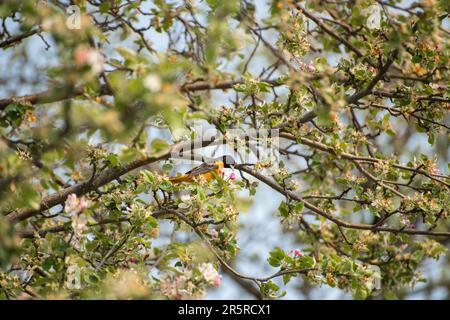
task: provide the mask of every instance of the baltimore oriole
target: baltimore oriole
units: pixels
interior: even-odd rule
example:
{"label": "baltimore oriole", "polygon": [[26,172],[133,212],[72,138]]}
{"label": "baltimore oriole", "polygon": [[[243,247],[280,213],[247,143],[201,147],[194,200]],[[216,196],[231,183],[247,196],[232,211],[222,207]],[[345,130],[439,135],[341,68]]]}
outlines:
{"label": "baltimore oriole", "polygon": [[182,175],[175,176],[168,179],[173,183],[192,182],[195,178],[202,177],[207,180],[212,180],[214,177],[213,171],[218,175],[222,175],[223,173],[222,168],[228,168],[235,163],[233,158],[229,156],[223,156],[223,157],[215,159],[213,163],[204,163],[194,168]]}

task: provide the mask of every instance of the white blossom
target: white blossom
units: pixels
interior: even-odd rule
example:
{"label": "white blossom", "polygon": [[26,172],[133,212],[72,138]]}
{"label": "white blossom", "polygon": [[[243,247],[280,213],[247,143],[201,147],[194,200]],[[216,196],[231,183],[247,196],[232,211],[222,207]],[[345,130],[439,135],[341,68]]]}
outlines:
{"label": "white blossom", "polygon": [[221,276],[214,267],[211,263],[202,263],[198,268],[201,273],[203,277],[208,283],[213,285],[216,286],[220,285],[222,277]]}
{"label": "white blossom", "polygon": [[66,202],[65,203],[65,210],[67,213],[71,213],[75,214],[80,212],[87,208],[88,207],[88,203],[84,196],[80,198],[78,198],[76,194],[70,194],[67,198]]}
{"label": "white blossom", "polygon": [[150,74],[146,76],[144,80],[144,85],[145,87],[153,92],[157,92],[161,90],[162,89],[162,85],[161,78],[156,74]]}
{"label": "white blossom", "polygon": [[88,55],[87,60],[88,63],[91,67],[92,72],[96,74],[98,74],[102,72],[104,67],[104,59],[100,52],[97,50],[91,50]]}
{"label": "white blossom", "polygon": [[85,215],[83,214],[79,214],[81,215],[76,215],[73,217],[72,218],[72,227],[74,231],[74,232],[77,236],[81,236],[84,231],[86,230],[87,226],[87,219]]}

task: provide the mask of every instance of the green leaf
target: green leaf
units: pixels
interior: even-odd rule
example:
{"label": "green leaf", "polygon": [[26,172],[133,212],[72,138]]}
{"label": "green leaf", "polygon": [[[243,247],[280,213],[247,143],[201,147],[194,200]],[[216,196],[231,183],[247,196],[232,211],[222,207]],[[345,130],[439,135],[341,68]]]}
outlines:
{"label": "green leaf", "polygon": [[105,1],[106,2],[102,2],[99,7],[99,11],[104,14],[108,12],[110,8],[110,4],[109,3]]}
{"label": "green leaf", "polygon": [[280,213],[280,214],[283,218],[287,218],[289,214],[289,207],[286,203],[286,202],[282,201],[284,202],[281,202],[278,209]]}
{"label": "green leaf", "polygon": [[116,167],[120,165],[120,162],[119,157],[115,154],[110,154],[106,156],[107,161],[112,165],[110,166]]}
{"label": "green leaf", "polygon": [[279,247],[275,247],[275,249],[270,252],[269,255],[268,262],[271,266],[275,267],[279,267],[286,256],[287,256],[285,252]]}
{"label": "green leaf", "polygon": [[154,138],[151,144],[151,148],[154,153],[159,153],[166,150],[168,147],[168,142],[162,139],[156,138],[155,140]]}
{"label": "green leaf", "polygon": [[168,163],[164,163],[166,164],[163,164],[162,169],[165,174],[167,174],[171,171],[173,167],[172,164]]}
{"label": "green leaf", "polygon": [[147,170],[143,170],[142,169],[141,174],[144,178],[144,181],[147,182],[151,183],[155,181],[155,179],[154,175],[151,171]]}
{"label": "green leaf", "polygon": [[419,55],[414,55],[411,60],[411,62],[416,63],[420,63],[422,61],[422,57]]}
{"label": "green leaf", "polygon": [[147,219],[148,224],[153,228],[156,228],[158,225],[158,221],[155,217],[151,216],[150,215]]}
{"label": "green leaf", "polygon": [[165,181],[161,183],[158,187],[162,190],[167,191],[171,190],[173,186],[171,182],[169,181]]}
{"label": "green leaf", "polygon": [[139,194],[144,192],[148,190],[148,186],[144,183],[140,183],[134,191],[134,194]]}
{"label": "green leaf", "polygon": [[431,146],[433,144],[435,140],[435,136],[434,132],[430,131],[428,133],[428,142]]}
{"label": "green leaf", "polygon": [[54,267],[55,261],[53,256],[51,256],[47,258],[43,261],[42,266],[42,267],[45,271],[49,271],[50,270],[53,265]]}
{"label": "green leaf", "polygon": [[392,291],[390,290],[386,290],[384,293],[384,295],[385,299],[390,300],[398,300],[398,298],[396,294]]}
{"label": "green leaf", "polygon": [[304,255],[298,259],[300,264],[300,268],[310,268],[314,267],[316,262],[312,256]]}
{"label": "green leaf", "polygon": [[291,274],[284,274],[282,278],[284,286],[285,285],[287,285],[291,279],[293,275]]}
{"label": "green leaf", "polygon": [[422,250],[418,250],[413,253],[411,258],[414,260],[418,261],[417,262],[421,261],[424,255],[424,251]]}

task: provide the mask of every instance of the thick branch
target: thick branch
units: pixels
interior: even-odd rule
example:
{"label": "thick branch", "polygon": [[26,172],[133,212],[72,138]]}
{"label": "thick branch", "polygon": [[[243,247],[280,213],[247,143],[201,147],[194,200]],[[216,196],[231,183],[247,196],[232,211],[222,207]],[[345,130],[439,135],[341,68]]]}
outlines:
{"label": "thick branch", "polygon": [[136,160],[125,165],[108,169],[100,173],[87,181],[79,183],[47,196],[42,199],[38,208],[20,208],[13,211],[6,216],[8,220],[14,223],[22,221],[39,214],[44,211],[63,203],[70,194],[82,195],[95,190],[129,172],[145,165],[169,158],[172,152],[176,150],[185,150],[184,146],[189,144],[192,149],[198,147],[205,147],[214,141],[210,140],[205,141],[201,140],[201,143],[197,145],[194,141],[186,141],[172,145],[166,153],[160,156],[154,157],[147,157],[143,159]]}
{"label": "thick branch", "polygon": [[[3,110],[9,105],[16,102],[34,104],[43,104],[57,102],[76,97],[84,93],[84,86],[78,86],[71,88],[53,88],[39,93],[31,94],[23,96],[0,99],[0,110]],[[102,87],[101,94],[107,94],[106,89]]]}
{"label": "thick branch", "polygon": [[[8,105],[17,102],[36,104],[43,104],[57,102],[83,95],[85,88],[84,86],[75,86],[77,87],[64,89],[58,88],[54,88],[44,91],[38,93],[15,97],[0,99],[0,110],[4,110]],[[206,90],[222,90],[229,89],[238,84],[242,84],[246,81],[241,79],[239,80],[228,80],[215,82],[209,81],[200,81],[186,84],[181,87],[181,92],[192,92]],[[268,83],[273,86],[280,86],[284,84],[274,79],[264,79],[263,81]],[[99,95],[107,95],[111,94],[106,85],[101,88]]]}

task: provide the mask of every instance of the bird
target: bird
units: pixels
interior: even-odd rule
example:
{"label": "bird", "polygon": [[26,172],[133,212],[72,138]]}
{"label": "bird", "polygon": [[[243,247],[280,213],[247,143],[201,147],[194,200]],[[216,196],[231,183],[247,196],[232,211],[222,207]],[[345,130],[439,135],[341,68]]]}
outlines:
{"label": "bird", "polygon": [[172,183],[177,184],[185,182],[191,182],[195,179],[201,176],[205,179],[209,181],[215,178],[214,172],[219,176],[223,175],[222,169],[232,167],[235,163],[234,159],[230,156],[222,156],[211,161],[205,162],[182,175],[178,175],[170,178],[169,179]]}

